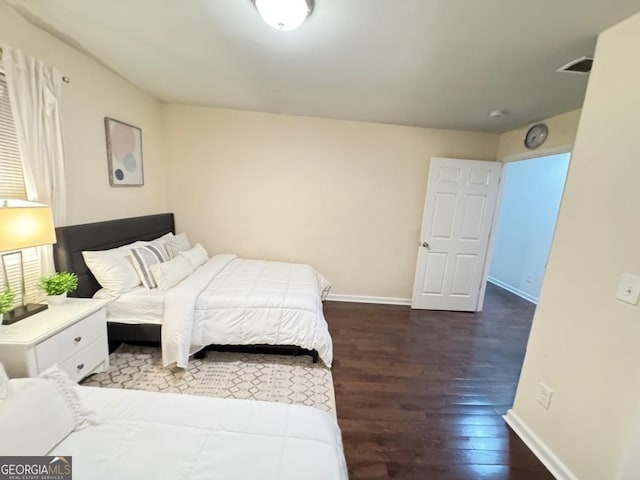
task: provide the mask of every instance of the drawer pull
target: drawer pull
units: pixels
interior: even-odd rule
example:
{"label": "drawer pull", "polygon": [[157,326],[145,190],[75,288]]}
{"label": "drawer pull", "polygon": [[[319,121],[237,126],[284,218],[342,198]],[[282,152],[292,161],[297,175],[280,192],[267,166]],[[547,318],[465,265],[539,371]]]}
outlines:
{"label": "drawer pull", "polygon": [[84,368],[84,364],[82,363],[78,365],[77,364],[77,369],[80,370],[82,370]]}
{"label": "drawer pull", "polygon": [[78,343],[82,340],[82,337],[80,336],[78,336],[74,338],[74,340],[77,344]]}

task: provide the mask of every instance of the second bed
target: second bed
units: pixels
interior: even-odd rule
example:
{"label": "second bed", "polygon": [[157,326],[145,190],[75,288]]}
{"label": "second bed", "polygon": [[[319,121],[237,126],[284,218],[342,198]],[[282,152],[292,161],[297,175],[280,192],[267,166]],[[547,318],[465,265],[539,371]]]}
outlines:
{"label": "second bed", "polygon": [[[322,309],[322,301],[329,288],[329,283],[310,266],[302,264],[241,259],[233,255],[215,255],[181,282],[164,292],[137,287],[121,295],[112,296],[108,305],[109,332],[119,332],[120,336],[161,342],[164,366],[186,367],[189,355],[208,345],[256,345],[293,346],[316,352],[328,367],[332,362],[332,343]],[[82,251],[111,249],[139,241],[151,241],[174,230],[172,213],[152,216],[57,228],[58,243],[54,249],[57,270],[75,272],[79,277],[78,297],[98,296],[104,298],[108,295],[100,286],[87,267],[82,256]],[[161,338],[154,338],[158,328],[161,323]]]}

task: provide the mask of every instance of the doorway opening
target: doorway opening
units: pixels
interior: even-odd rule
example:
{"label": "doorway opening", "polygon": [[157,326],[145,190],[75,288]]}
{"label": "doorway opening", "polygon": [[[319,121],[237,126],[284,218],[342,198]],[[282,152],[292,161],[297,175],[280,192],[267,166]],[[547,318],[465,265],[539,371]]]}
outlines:
{"label": "doorway opening", "polygon": [[571,152],[538,157],[506,163],[503,172],[503,188],[502,199],[496,213],[497,220],[493,237],[493,249],[487,281],[532,303],[537,304],[549,255],[567,175]]}

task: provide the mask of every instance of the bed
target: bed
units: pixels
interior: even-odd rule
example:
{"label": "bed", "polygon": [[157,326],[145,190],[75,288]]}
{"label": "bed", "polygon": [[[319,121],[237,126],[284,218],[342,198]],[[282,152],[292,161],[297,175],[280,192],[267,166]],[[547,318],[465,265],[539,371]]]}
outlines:
{"label": "bed", "polygon": [[327,413],[311,407],[245,400],[222,399],[165,393],[161,394],[143,391],[106,389],[73,385],[52,368],[43,378],[10,380],[8,394],[4,400],[0,397],[0,455],[48,455],[70,464],[74,478],[138,480],[159,478],[200,480],[218,478],[227,480],[255,478],[285,480],[303,478],[310,480],[347,480],[347,472],[340,431],[335,421]]}
{"label": "bed", "polygon": [[[315,361],[319,357],[329,367],[332,362],[332,343],[323,314],[322,301],[329,284],[308,265],[245,259],[227,254],[213,256],[182,281],[163,293],[139,287],[112,298],[107,307],[109,340],[111,344],[147,342],[162,344],[164,366],[186,367],[189,355],[209,346],[225,348],[243,346],[261,349],[290,349],[294,354],[309,353]],[[78,288],[74,295],[81,297],[104,296],[99,284],[85,263],[82,251],[102,251],[141,241],[150,241],[175,232],[173,213],[56,228],[57,243],[54,247],[54,257],[57,270],[74,272],[79,276]]]}

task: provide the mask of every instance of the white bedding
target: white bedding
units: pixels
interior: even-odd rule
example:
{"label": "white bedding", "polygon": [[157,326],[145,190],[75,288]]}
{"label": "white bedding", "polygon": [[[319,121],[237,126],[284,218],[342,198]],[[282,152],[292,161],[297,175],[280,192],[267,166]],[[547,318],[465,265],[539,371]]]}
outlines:
{"label": "white bedding", "polygon": [[76,387],[83,405],[96,413],[97,422],[85,429],[73,432],[54,448],[48,455],[73,456],[73,478],[135,480],[153,479],[222,480],[268,479],[347,480],[347,472],[340,431],[334,420],[324,412],[310,407],[253,401],[222,399],[163,393],[83,387]]}
{"label": "white bedding", "polygon": [[117,297],[113,297],[104,289],[99,290],[93,297],[96,298],[111,300],[106,306],[107,321],[112,322],[131,324],[156,324],[161,325],[163,321],[164,303],[164,293],[156,289],[149,290],[142,286],[138,286],[132,290]]}
{"label": "white bedding", "polygon": [[239,259],[234,255],[216,255],[181,283],[166,292],[164,302],[164,313],[162,333],[163,362],[165,366],[187,367],[188,355],[209,344],[254,345],[291,345],[317,351],[321,360],[330,368],[332,361],[332,343],[323,313],[322,300],[329,287],[328,282],[308,265],[256,260]]}

